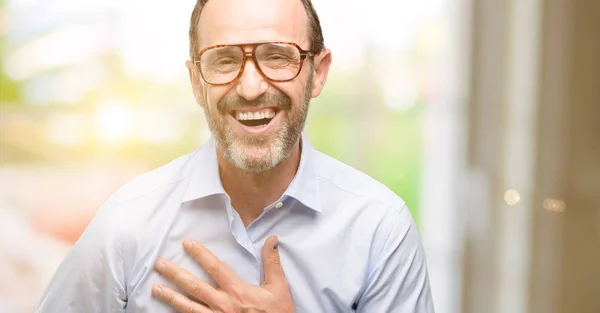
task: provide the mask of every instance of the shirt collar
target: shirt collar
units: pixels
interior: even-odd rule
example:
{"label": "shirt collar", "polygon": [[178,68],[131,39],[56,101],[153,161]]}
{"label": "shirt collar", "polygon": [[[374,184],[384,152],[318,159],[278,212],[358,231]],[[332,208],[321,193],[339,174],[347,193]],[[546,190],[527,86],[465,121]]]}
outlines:
{"label": "shirt collar", "polygon": [[[196,152],[196,156],[193,157],[189,184],[183,198],[183,202],[195,200],[217,194],[226,194],[221,182],[218,167],[215,141],[212,135],[209,140]],[[321,213],[320,195],[319,195],[317,167],[316,165],[317,152],[303,132],[301,138],[301,152],[300,163],[296,174],[292,181],[284,193],[283,198],[288,197],[294,198],[306,207]]]}
{"label": "shirt collar", "polygon": [[191,161],[192,161],[189,184],[182,200],[185,202],[202,198],[217,194],[226,194],[221,182],[218,167],[216,151],[215,139],[211,136],[207,142],[197,150]]}
{"label": "shirt collar", "polygon": [[317,212],[321,212],[321,206],[319,190],[319,180],[317,164],[317,152],[303,132],[301,138],[301,152],[300,163],[296,174],[288,188],[284,193],[284,196],[288,196],[297,200],[305,206]]}

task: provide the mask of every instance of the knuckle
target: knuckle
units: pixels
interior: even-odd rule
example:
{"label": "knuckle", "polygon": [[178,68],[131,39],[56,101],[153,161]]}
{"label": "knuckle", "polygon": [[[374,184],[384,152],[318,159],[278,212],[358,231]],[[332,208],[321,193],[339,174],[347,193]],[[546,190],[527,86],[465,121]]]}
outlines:
{"label": "knuckle", "polygon": [[269,259],[271,263],[275,264],[280,265],[281,263],[279,255],[274,255],[269,258]]}
{"label": "knuckle", "polygon": [[165,295],[166,301],[170,304],[174,304],[175,302],[175,296],[173,292],[169,292]]}
{"label": "knuckle", "polygon": [[200,294],[201,294],[203,289],[201,284],[197,281],[193,281],[189,283],[186,289],[192,295],[198,298]]}
{"label": "knuckle", "polygon": [[231,285],[228,289],[230,292],[230,296],[237,300],[243,300],[247,293],[245,289],[235,285]]}
{"label": "knuckle", "polygon": [[220,268],[220,266],[217,261],[212,263],[206,266],[206,272],[210,275],[215,275],[219,272]]}

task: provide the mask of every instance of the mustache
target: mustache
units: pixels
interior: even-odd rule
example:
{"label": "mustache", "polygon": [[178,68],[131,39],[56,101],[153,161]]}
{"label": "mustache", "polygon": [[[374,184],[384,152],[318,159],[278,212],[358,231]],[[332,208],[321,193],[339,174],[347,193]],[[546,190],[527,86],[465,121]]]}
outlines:
{"label": "mustache", "polygon": [[217,104],[217,108],[221,113],[225,113],[229,111],[255,107],[272,107],[276,107],[280,109],[287,110],[291,109],[292,103],[290,98],[282,92],[275,93],[277,94],[267,93],[263,94],[257,98],[250,101],[236,94],[226,96],[219,100]]}

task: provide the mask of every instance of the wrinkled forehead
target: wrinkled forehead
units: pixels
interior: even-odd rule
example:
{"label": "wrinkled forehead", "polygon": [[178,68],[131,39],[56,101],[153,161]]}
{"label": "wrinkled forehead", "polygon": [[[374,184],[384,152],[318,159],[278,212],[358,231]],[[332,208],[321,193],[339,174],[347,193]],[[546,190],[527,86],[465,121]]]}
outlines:
{"label": "wrinkled forehead", "polygon": [[201,15],[198,27],[198,51],[206,47],[221,44],[235,44],[272,41],[296,42],[304,49],[310,49],[308,34],[308,19],[303,5],[300,0],[211,0],[205,6]]}

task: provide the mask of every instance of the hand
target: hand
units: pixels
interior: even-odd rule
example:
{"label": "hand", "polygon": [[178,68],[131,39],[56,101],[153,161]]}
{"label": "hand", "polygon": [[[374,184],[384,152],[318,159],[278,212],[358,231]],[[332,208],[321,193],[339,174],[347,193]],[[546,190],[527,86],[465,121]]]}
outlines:
{"label": "hand", "polygon": [[190,239],[184,240],[183,244],[185,249],[205,270],[212,279],[219,285],[219,289],[215,289],[211,285],[196,278],[189,272],[166,260],[160,260],[156,263],[155,267],[158,272],[172,281],[202,303],[198,303],[175,291],[161,285],[155,285],[152,289],[153,295],[182,313],[293,313],[294,311],[291,295],[280,262],[279,254],[277,249],[278,241],[275,236],[268,238],[263,249],[263,258],[265,279],[262,285],[258,287],[250,285],[244,281],[204,246]]}

